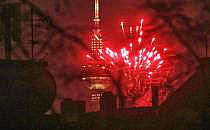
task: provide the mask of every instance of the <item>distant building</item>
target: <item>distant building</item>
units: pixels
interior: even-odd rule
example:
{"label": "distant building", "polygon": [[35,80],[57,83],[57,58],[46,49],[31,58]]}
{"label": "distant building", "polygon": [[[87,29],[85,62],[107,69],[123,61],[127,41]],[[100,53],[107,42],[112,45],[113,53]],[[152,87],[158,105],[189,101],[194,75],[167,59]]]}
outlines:
{"label": "distant building", "polygon": [[105,92],[104,94],[103,92],[100,102],[100,111],[106,113],[111,113],[116,112],[117,108],[115,107],[117,106],[116,103],[116,96],[113,95],[112,92]]}

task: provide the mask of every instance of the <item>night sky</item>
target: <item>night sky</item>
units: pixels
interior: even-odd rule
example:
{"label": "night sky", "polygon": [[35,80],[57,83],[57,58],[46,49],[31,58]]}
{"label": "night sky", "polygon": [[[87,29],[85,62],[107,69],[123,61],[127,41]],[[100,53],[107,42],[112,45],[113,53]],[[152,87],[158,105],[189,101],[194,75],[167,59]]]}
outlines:
{"label": "night sky", "polygon": [[[52,38],[52,42],[50,42],[51,48],[46,48],[46,53],[49,53],[49,59],[48,57],[49,66],[49,70],[54,76],[56,80],[57,88],[57,93],[58,97],[67,98],[72,98],[76,100],[83,100],[87,98],[87,90],[86,85],[80,82],[80,79],[76,79],[76,75],[78,72],[81,62],[82,57],[81,52],[85,51],[77,48],[79,47],[72,46],[73,42],[66,39],[61,36],[57,36]],[[154,17],[155,12],[149,9],[144,6],[139,6],[138,2],[143,2],[138,0],[101,0],[101,24],[104,43],[112,48],[122,46],[122,36],[120,26],[120,22],[123,21],[132,25],[134,25],[138,22],[140,18],[144,18],[146,23],[145,28],[151,28],[154,23],[150,20]],[[90,39],[88,37],[90,36],[93,22],[92,20],[94,13],[94,0],[31,0],[34,4],[38,6],[42,11],[52,17],[56,24],[62,28],[66,31],[80,36],[87,44]],[[156,30],[152,32],[152,36],[158,36],[158,43],[169,45],[172,51],[176,50],[176,53],[184,54],[185,58],[189,56],[185,48],[180,44],[176,44],[179,42],[172,36],[167,32],[161,33]],[[186,0],[186,3],[180,7],[180,12],[188,17],[192,20],[192,24],[203,15],[203,11],[201,10],[202,4],[199,4],[199,1]],[[209,15],[204,13],[206,19]],[[166,30],[168,31],[166,26]],[[175,1],[177,0],[170,0]]]}
{"label": "night sky", "polygon": [[[64,1],[62,0],[60,2],[60,12],[56,12],[55,8],[55,4],[56,4],[55,0],[51,2],[46,2],[38,0],[34,0],[35,4],[37,1],[37,5],[48,12],[54,19],[58,24],[64,28],[73,25],[80,26],[83,32],[84,30],[86,37],[91,30],[92,22],[93,24],[92,20],[94,13],[94,0],[77,0],[69,1],[69,5],[64,5]],[[101,13],[102,28],[102,32],[104,37],[104,41],[108,44],[113,44],[113,41],[114,43],[117,38],[117,43],[120,39],[120,22],[125,20],[128,21],[137,22],[137,21],[140,17],[141,16],[145,15],[145,12],[141,14],[140,13],[137,9],[137,5],[135,0],[129,1],[131,0],[122,0],[118,1],[112,0],[101,0],[101,9],[100,13]],[[113,38],[113,34],[115,34],[115,38]]]}
{"label": "night sky", "polygon": [[[49,61],[50,64],[49,69],[53,74],[55,76],[58,88],[57,91],[59,97],[72,98],[76,100],[83,100],[87,98],[86,88],[83,86],[87,86],[83,84],[78,80],[71,80],[75,75],[75,70],[79,70],[78,65],[82,62],[80,61],[81,57],[80,51],[76,50],[75,54],[72,54],[72,51],[75,51],[73,48],[69,48],[69,41],[64,41],[64,46],[62,50],[57,50],[56,54],[51,51]],[[75,31],[82,37],[84,41],[88,42],[90,40],[89,37],[92,31],[92,27],[93,23],[92,19],[94,15],[94,0],[76,0],[70,1],[66,5],[62,0],[59,2],[60,10],[56,10],[56,1],[48,2],[50,1],[35,0],[34,3],[51,16],[52,16],[56,23],[63,28],[67,28],[70,26],[76,27]],[[102,21],[101,25],[103,37],[105,44],[111,47],[120,46],[122,38],[120,25],[120,21],[129,19],[130,21],[134,21],[136,22],[139,17],[139,12],[137,11],[135,1],[125,0],[118,1],[110,0],[101,0],[101,21]],[[59,38],[54,38],[53,46],[59,46]],[[71,32],[73,30],[65,30]]]}

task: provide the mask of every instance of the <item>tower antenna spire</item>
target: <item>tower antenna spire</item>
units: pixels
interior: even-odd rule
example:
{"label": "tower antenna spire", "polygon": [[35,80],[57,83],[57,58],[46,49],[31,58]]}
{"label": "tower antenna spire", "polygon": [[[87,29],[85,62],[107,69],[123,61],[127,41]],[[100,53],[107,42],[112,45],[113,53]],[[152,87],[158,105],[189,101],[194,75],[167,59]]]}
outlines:
{"label": "tower antenna spire", "polygon": [[95,13],[94,22],[97,27],[98,28],[99,28],[100,22],[100,1],[99,0],[95,0]]}

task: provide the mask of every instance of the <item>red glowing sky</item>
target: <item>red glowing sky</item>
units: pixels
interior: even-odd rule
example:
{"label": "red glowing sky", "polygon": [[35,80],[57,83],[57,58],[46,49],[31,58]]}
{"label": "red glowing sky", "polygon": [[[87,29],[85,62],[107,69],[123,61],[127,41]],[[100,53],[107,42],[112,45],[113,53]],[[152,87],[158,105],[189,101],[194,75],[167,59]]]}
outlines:
{"label": "red glowing sky", "polygon": [[[133,24],[135,26],[138,21],[137,20],[141,18],[145,18],[145,27],[149,27],[150,22],[150,18],[153,17],[150,9],[141,8],[137,7],[136,2],[139,0],[101,0],[101,10],[102,28],[103,38],[106,44],[113,48],[113,46],[121,47],[122,41],[121,43],[122,38],[121,35],[120,22],[123,21]],[[67,0],[71,4],[65,5],[63,0],[59,0],[61,7],[61,12],[65,13],[56,13],[54,4],[56,0],[30,0],[34,3],[39,7],[46,13],[50,15],[55,20],[57,24],[65,29],[70,26],[74,26],[75,25],[81,29],[82,34],[87,36],[91,30],[92,20],[94,13],[94,0]],[[49,59],[53,61],[52,65],[51,70],[55,71],[54,74],[56,78],[58,86],[64,88],[61,93],[70,92],[66,91],[67,87],[72,85],[63,84],[63,77],[67,77],[72,76],[71,70],[74,69],[75,60],[80,59],[77,57],[69,56],[71,50],[66,47],[69,41],[66,41],[63,50],[58,52],[59,53],[54,55]],[[170,45],[171,48],[175,48],[177,49],[172,49],[177,51],[180,45],[171,43],[174,42],[178,42],[175,40],[171,40],[171,38],[164,35],[160,34],[160,36],[156,36],[154,34],[150,35],[157,38],[158,43],[165,42]],[[193,7],[195,6],[189,6],[189,9],[186,9],[191,16],[193,14],[195,18],[197,13],[192,13],[192,10],[200,12]],[[58,42],[56,41],[52,43],[55,47]],[[178,51],[186,51],[183,48]],[[62,71],[66,75],[60,74]],[[79,67],[76,63],[75,67]],[[70,30],[65,30],[68,31]]]}
{"label": "red glowing sky", "polygon": [[[138,0],[101,0],[101,11],[102,27],[102,31],[104,38],[103,38],[106,44],[113,46],[117,46],[122,43],[120,24],[121,21],[126,21],[132,24],[136,24],[138,19],[143,18],[145,19],[145,23],[150,24],[150,18],[153,17],[152,13],[153,13],[150,9],[146,8],[139,7]],[[79,27],[86,36],[85,40],[90,40],[86,37],[90,34],[88,34],[91,30],[92,19],[94,14],[94,0],[73,0],[75,1],[67,0],[61,0],[59,1],[61,13],[56,13],[55,10],[55,6],[56,0],[49,1],[37,0],[33,0],[33,2],[37,4],[40,8],[52,16],[57,23],[64,28],[66,28],[69,26],[75,25]],[[187,2],[186,6],[184,5],[180,8],[184,8],[183,13],[190,15],[192,16],[190,17],[197,17],[197,16],[200,12],[199,8],[200,4],[195,4],[195,2]],[[65,1],[69,1],[67,3],[63,2]]]}
{"label": "red glowing sky", "polygon": [[[137,8],[136,0],[101,0],[101,4],[100,11],[102,23],[102,32],[104,35],[104,40],[109,44],[119,43],[121,30],[120,29],[120,21],[125,20],[129,20],[129,22],[137,23],[136,19],[137,20],[141,15],[141,17],[145,17],[145,12],[139,12]],[[55,0],[51,0],[53,1],[51,2],[40,0],[35,0],[34,3],[35,3],[44,10],[48,12],[54,19],[58,24],[64,28],[65,28],[71,25],[75,25],[81,27],[82,30],[88,35],[89,31],[91,31],[92,20],[94,13],[94,0],[78,0],[70,1],[70,2],[69,6],[65,8],[63,0],[60,1],[61,9],[66,14],[64,15],[55,13],[54,8]]]}

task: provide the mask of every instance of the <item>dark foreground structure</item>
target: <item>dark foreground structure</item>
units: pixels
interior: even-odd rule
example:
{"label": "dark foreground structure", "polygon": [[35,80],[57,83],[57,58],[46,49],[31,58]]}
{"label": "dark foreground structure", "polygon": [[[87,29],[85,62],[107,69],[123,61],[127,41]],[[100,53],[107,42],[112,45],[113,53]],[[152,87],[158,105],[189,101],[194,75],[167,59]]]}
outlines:
{"label": "dark foreground structure", "polygon": [[0,83],[1,87],[0,96],[0,125],[1,129],[9,129],[42,130],[51,129],[55,130],[70,129],[99,130],[135,130],[146,129],[151,130],[155,129],[160,130],[170,129],[179,130],[209,130],[210,114],[210,93],[209,86],[210,82],[209,77],[210,59],[202,59],[202,69],[198,69],[196,73],[187,81],[181,89],[176,92],[173,96],[169,97],[165,103],[158,107],[144,108],[135,108],[119,110],[109,110],[107,113],[105,108],[102,112],[94,113],[85,113],[82,109],[78,110],[69,108],[69,111],[65,111],[59,115],[44,116],[43,114],[50,106],[55,96],[55,83],[53,78],[49,72],[45,68],[43,63],[32,61],[0,61]]}
{"label": "dark foreground structure", "polygon": [[0,121],[1,119],[0,126],[11,127],[17,128],[15,124],[24,124],[25,120],[27,121],[41,117],[46,110],[50,108],[54,99],[55,95],[55,83],[54,79],[50,73],[45,69],[46,64],[41,62],[31,61],[17,61],[5,60],[1,60],[0,63]]}

